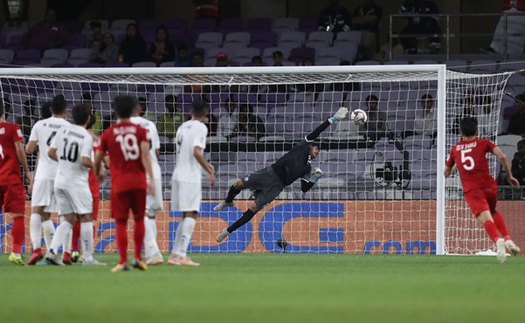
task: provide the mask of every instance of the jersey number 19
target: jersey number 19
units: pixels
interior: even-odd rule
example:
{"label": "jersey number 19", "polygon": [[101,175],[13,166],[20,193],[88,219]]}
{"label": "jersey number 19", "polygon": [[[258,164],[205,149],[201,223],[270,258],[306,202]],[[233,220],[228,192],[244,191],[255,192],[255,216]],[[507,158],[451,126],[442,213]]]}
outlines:
{"label": "jersey number 19", "polygon": [[124,135],[118,135],[115,140],[120,144],[121,150],[126,161],[131,160],[137,160],[140,155],[140,151],[137,138],[134,134],[129,133]]}

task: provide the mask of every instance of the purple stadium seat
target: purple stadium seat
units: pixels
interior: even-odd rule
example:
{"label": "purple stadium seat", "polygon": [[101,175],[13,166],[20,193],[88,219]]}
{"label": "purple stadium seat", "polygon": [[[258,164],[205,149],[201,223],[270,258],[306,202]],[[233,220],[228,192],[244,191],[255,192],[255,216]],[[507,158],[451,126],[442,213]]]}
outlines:
{"label": "purple stadium seat", "polygon": [[180,32],[184,32],[188,29],[189,23],[187,20],[176,19],[174,20],[170,20],[166,22],[165,22],[164,26],[169,30],[171,31],[171,30]]}
{"label": "purple stadium seat", "polygon": [[268,47],[272,47],[276,45],[277,41],[277,34],[273,33],[274,32],[262,31],[253,31],[249,34],[251,34],[250,41],[250,46],[253,47],[263,48]]}
{"label": "purple stadium seat", "polygon": [[297,18],[290,17],[287,17],[283,18],[276,18],[273,22],[272,27],[272,31],[279,34],[285,32],[298,30],[299,26],[299,19]]}
{"label": "purple stadium seat", "polygon": [[290,31],[286,32],[283,32],[280,36],[278,42],[278,47],[295,48],[304,46],[306,37],[304,32],[296,31]]}
{"label": "purple stadium seat", "polygon": [[244,32],[233,32],[226,34],[223,44],[223,47],[231,47],[235,48],[239,47],[243,48],[247,47],[250,42],[250,37],[251,37],[250,33]]}
{"label": "purple stadium seat", "polygon": [[268,18],[252,18],[248,20],[246,25],[246,29],[251,32],[256,30],[259,31],[269,31],[271,28],[272,24],[272,20]]}
{"label": "purple stadium seat", "polygon": [[288,58],[288,60],[293,62],[300,65],[305,58],[310,58],[315,59],[316,50],[314,48],[306,47],[300,47],[296,48],[293,48],[290,53],[290,55]]}

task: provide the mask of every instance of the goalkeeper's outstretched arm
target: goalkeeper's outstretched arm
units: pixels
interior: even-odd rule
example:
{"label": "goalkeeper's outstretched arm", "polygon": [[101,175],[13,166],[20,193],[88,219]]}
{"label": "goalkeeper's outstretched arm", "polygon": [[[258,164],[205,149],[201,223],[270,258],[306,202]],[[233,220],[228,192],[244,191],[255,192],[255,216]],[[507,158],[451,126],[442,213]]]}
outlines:
{"label": "goalkeeper's outstretched arm", "polygon": [[344,107],[341,107],[333,116],[324,122],[309,134],[305,137],[305,138],[307,142],[311,142],[318,138],[321,133],[332,124],[337,122],[345,118],[347,113],[348,113],[348,109]]}
{"label": "goalkeeper's outstretched arm", "polygon": [[323,174],[322,170],[318,167],[316,167],[311,174],[307,174],[309,175],[305,178],[301,178],[301,189],[303,193],[305,193],[309,191],[315,184],[320,178]]}

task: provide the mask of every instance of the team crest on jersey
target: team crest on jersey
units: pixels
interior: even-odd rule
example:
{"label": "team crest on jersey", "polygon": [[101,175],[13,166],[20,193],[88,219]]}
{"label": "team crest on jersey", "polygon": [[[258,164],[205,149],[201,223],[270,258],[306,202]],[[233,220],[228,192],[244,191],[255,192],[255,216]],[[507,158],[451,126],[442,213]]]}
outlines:
{"label": "team crest on jersey", "polygon": [[249,181],[249,177],[247,175],[244,179],[245,182]]}
{"label": "team crest on jersey", "polygon": [[0,135],[6,134],[5,133],[5,128],[1,128],[0,131]]}
{"label": "team crest on jersey", "polygon": [[19,137],[23,137],[23,134],[20,128],[19,130],[18,128],[17,133]]}

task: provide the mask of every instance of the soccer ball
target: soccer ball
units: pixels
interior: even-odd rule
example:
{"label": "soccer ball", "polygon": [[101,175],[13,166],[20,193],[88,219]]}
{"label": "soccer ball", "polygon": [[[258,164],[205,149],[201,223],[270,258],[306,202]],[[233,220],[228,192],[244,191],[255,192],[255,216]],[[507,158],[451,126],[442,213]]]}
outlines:
{"label": "soccer ball", "polygon": [[356,124],[357,125],[361,125],[367,122],[368,120],[368,116],[366,112],[364,110],[360,109],[356,109],[350,113],[350,120]]}

